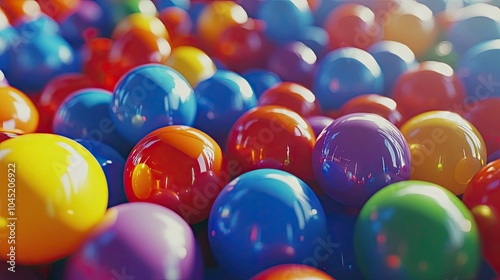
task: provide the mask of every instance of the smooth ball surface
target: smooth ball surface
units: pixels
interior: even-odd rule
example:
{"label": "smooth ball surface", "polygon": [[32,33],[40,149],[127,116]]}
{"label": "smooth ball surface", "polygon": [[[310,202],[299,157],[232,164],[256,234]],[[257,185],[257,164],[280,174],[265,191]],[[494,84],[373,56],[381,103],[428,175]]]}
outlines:
{"label": "smooth ball surface", "polygon": [[251,278],[251,280],[269,280],[278,279],[301,280],[333,280],[333,278],[324,272],[316,268],[309,266],[301,264],[283,264],[267,269],[262,272]]}
{"label": "smooth ball surface", "polygon": [[464,106],[467,111],[462,116],[472,124],[479,132],[485,141],[486,149],[488,156],[500,149],[500,111],[498,110],[500,107],[500,97],[492,97],[471,102],[468,106]]}
{"label": "smooth ball surface", "polygon": [[203,51],[197,48],[189,46],[181,46],[174,49],[165,63],[165,65],[170,67],[180,73],[189,83],[193,88],[200,82],[212,76],[216,70],[216,66],[210,57]]}
{"label": "smooth ball surface", "polygon": [[291,82],[283,82],[275,85],[264,92],[258,100],[259,106],[272,105],[285,107],[297,113],[303,117],[308,117],[320,115],[320,108],[315,96],[309,89],[299,84]]}
{"label": "smooth ball surface", "polygon": [[39,123],[39,112],[31,100],[24,93],[13,87],[9,86],[0,87],[0,128],[3,130],[7,130],[18,129],[28,133],[36,131]]}
{"label": "smooth ball surface", "polygon": [[338,114],[341,116],[350,114],[355,113],[371,113],[376,114],[384,118],[389,121],[397,127],[403,124],[404,119],[398,108],[396,102],[392,99],[388,97],[380,95],[374,94],[366,94],[354,98],[350,100],[341,107]]}

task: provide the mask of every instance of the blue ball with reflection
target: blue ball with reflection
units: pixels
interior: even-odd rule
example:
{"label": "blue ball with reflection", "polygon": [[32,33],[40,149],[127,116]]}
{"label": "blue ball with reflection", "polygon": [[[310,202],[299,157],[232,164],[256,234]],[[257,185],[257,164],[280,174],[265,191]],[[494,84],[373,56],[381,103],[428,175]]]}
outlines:
{"label": "blue ball with reflection", "polygon": [[193,90],[185,78],[181,76],[178,72],[169,67],[158,64],[147,64],[133,69],[124,75],[115,87],[111,104],[111,118],[119,133],[126,139],[134,144],[151,132],[159,128],[170,125],[182,125],[191,126],[194,122],[196,114],[196,102]]}
{"label": "blue ball with reflection", "polygon": [[232,181],[223,189],[217,198],[210,213],[208,226],[209,242],[219,266],[231,274],[233,279],[239,278],[248,279],[262,270],[280,264],[295,263],[302,264],[307,258],[314,256],[315,250],[325,242],[326,234],[326,224],[324,212],[319,200],[312,190],[301,180],[287,172],[271,169],[260,169],[243,174]]}
{"label": "blue ball with reflection", "polygon": [[257,99],[268,89],[281,82],[282,82],[281,78],[276,74],[268,70],[262,69],[250,69],[241,74],[249,83],[252,88]]}

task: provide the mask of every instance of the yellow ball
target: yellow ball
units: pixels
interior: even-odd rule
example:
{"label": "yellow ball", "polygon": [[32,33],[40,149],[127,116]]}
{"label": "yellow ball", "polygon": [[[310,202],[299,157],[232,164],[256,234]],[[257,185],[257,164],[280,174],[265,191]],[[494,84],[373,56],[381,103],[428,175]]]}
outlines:
{"label": "yellow ball", "polygon": [[199,82],[209,78],[216,72],[216,66],[210,57],[200,49],[189,46],[181,46],[174,49],[165,64],[180,73],[188,82],[194,88]]}
{"label": "yellow ball", "polygon": [[112,35],[112,39],[116,39],[124,34],[133,29],[148,32],[153,34],[159,38],[163,38],[169,41],[169,34],[166,27],[163,23],[158,17],[141,13],[135,13],[128,16],[121,20],[115,28]]}
{"label": "yellow ball", "polygon": [[0,153],[0,169],[2,173],[0,203],[0,236],[2,236],[0,244],[0,258],[9,261],[15,258],[15,263],[27,265],[49,263],[69,255],[81,245],[89,231],[102,219],[107,207],[108,193],[106,178],[98,162],[89,151],[75,141],[61,136],[48,134],[28,134],[1,142]]}
{"label": "yellow ball", "polygon": [[457,195],[463,194],[467,185],[474,175],[486,164],[487,156],[485,145],[482,137],[476,128],[458,114],[446,111],[432,111],[415,116],[409,120],[401,127],[401,131],[408,143],[411,151],[412,171],[410,178],[412,180],[417,180],[426,181],[440,185],[446,188]]}

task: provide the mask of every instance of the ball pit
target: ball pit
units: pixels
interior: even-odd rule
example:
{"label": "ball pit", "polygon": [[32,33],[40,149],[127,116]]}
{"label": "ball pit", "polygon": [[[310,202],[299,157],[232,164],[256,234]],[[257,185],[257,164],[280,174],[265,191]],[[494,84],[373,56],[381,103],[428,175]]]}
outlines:
{"label": "ball pit", "polygon": [[494,280],[500,277],[500,250],[498,246],[500,171],[500,1],[494,0],[65,0],[0,0],[0,243],[0,280],[113,280],[360,279]]}

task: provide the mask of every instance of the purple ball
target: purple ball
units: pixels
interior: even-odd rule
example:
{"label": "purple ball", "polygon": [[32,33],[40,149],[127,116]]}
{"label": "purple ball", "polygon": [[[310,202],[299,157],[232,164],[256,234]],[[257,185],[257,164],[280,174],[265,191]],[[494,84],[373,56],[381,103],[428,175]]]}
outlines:
{"label": "purple ball", "polygon": [[69,260],[66,268],[65,279],[76,280],[143,279],[203,279],[203,263],[201,254],[192,231],[188,224],[177,214],[167,208],[154,204],[142,202],[135,202],[120,205],[110,208],[99,225],[94,230],[83,245]]}
{"label": "purple ball", "polygon": [[311,126],[313,130],[316,137],[318,137],[323,130],[331,124],[334,120],[335,119],[325,116],[314,116],[306,119],[307,121]]}
{"label": "purple ball", "polygon": [[309,88],[312,83],[313,73],[317,57],[313,50],[301,42],[294,42],[278,46],[274,51],[268,62],[267,68],[278,75],[282,80],[301,84]]}
{"label": "purple ball", "polygon": [[316,178],[323,189],[330,197],[347,206],[361,208],[369,198],[379,190],[390,184],[409,179],[410,175],[410,149],[402,133],[391,123],[378,115],[365,113],[357,113],[343,116],[337,119],[325,129],[318,139],[313,151],[313,167]]}
{"label": "purple ball", "polygon": [[497,151],[488,156],[487,161],[489,163],[500,159],[500,150]]}

